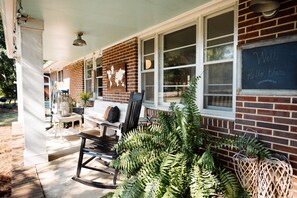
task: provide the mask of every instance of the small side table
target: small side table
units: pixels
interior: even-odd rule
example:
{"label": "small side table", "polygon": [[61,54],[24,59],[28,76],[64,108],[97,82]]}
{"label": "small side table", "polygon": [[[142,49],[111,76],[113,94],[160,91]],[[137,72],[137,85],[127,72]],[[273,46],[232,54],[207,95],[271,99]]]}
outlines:
{"label": "small side table", "polygon": [[[69,116],[63,117],[59,115],[55,114],[54,116],[53,114],[53,121],[55,126],[56,127],[57,122],[58,123],[60,136],[61,138],[61,128],[62,128],[61,126],[63,123],[72,122],[72,127],[74,127],[74,123],[75,121],[79,121],[79,131],[81,131],[82,120],[82,116],[78,114],[74,113],[73,113]],[[55,128],[55,130],[57,129]]]}

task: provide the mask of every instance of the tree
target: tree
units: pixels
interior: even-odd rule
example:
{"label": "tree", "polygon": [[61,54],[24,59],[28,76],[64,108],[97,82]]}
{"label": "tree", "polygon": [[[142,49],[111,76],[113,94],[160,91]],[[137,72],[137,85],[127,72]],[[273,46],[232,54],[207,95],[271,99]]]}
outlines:
{"label": "tree", "polygon": [[15,81],[16,83],[16,77],[15,62],[13,59],[9,59],[6,54],[5,45],[5,40],[3,28],[2,19],[0,15],[0,89],[2,93],[6,97],[10,99],[15,99],[16,97],[16,86]]}

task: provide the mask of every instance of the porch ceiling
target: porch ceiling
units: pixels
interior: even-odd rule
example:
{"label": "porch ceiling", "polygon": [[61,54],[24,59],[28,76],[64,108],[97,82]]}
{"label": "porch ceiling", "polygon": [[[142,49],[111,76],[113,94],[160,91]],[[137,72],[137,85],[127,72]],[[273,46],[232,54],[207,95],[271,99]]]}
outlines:
{"label": "porch ceiling", "polygon": [[[44,32],[43,36],[44,52],[44,59],[49,60],[54,60],[73,61],[90,53],[114,43],[155,25],[210,1],[212,0],[86,0],[23,0],[22,5],[25,13],[34,18],[44,20]],[[74,47],[72,43],[79,31],[84,31],[83,39],[87,41],[87,46],[81,47]]]}

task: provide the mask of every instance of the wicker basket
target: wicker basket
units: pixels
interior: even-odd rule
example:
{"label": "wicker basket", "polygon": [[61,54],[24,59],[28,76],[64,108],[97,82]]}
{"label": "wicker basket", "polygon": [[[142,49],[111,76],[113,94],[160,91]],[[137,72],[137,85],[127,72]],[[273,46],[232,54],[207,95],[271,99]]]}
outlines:
{"label": "wicker basket", "polygon": [[293,186],[291,177],[292,175],[292,168],[290,164],[287,159],[282,156],[278,156],[276,157],[271,157],[271,158],[260,161],[259,166],[259,182],[258,197],[261,198],[293,198],[292,191]]}
{"label": "wicker basket", "polygon": [[259,170],[258,163],[258,158],[250,158],[242,154],[238,153],[236,153],[233,157],[234,165],[234,169],[237,177],[242,187],[248,192],[249,192],[251,197],[253,198],[257,198],[258,194],[258,176]]}

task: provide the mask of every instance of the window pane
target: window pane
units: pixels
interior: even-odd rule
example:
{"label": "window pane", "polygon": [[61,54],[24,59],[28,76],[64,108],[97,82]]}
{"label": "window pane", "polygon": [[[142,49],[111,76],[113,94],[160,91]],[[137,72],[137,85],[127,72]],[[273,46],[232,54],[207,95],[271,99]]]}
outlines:
{"label": "window pane", "polygon": [[193,47],[189,47],[182,49],[180,49],[164,53],[164,68],[174,66],[178,66],[191,64],[195,64],[196,60],[196,46],[191,46]]}
{"label": "window pane", "polygon": [[146,87],[145,89],[145,93],[144,100],[149,101],[154,101],[154,87]]}
{"label": "window pane", "polygon": [[227,62],[229,63],[223,63],[208,65],[205,66],[205,80],[207,80],[208,84],[232,84],[233,71],[232,68],[232,62]]}
{"label": "window pane", "polygon": [[100,57],[101,58],[97,58],[96,61],[96,65],[97,67],[101,65],[102,65],[102,58]]}
{"label": "window pane", "polygon": [[234,13],[235,12],[231,11],[212,18],[209,18],[207,24],[207,39],[209,39],[217,37],[228,34],[233,34],[234,32]]}
{"label": "window pane", "polygon": [[233,34],[232,36],[228,36],[221,38],[215,39],[208,41],[207,40],[207,45],[208,47],[221,44],[233,42],[234,39]]}
{"label": "window pane", "polygon": [[86,78],[91,78],[92,76],[92,70],[86,70]]}
{"label": "window pane", "polygon": [[[231,110],[232,104],[232,80],[233,76],[232,69],[233,65],[231,61],[230,63],[222,63],[218,64],[208,65],[205,66],[204,77],[204,108],[224,110]],[[221,108],[224,107],[225,109]]]}
{"label": "window pane", "polygon": [[196,27],[195,25],[190,27],[168,34],[164,36],[164,50],[167,50],[177,48],[183,46],[194,44],[196,43]]}
{"label": "window pane", "polygon": [[103,88],[98,88],[97,93],[99,94],[96,96],[100,97],[103,96]]}
{"label": "window pane", "polygon": [[209,48],[205,50],[205,56],[206,61],[223,60],[229,59],[233,59],[233,44],[229,44],[231,45],[218,46],[218,47]]}
{"label": "window pane", "polygon": [[149,39],[151,40],[144,41],[144,55],[154,53],[154,39]]}
{"label": "window pane", "polygon": [[96,69],[96,76],[98,77],[102,76],[102,67],[100,67]]}
{"label": "window pane", "polygon": [[154,85],[154,72],[149,72],[147,73],[143,73],[142,76],[142,84],[147,85]]}
{"label": "window pane", "polygon": [[173,102],[180,103],[181,99],[181,96],[184,91],[185,91],[187,86],[177,87],[178,86],[174,87],[164,87],[163,92],[163,100],[165,103],[169,103]]}
{"label": "window pane", "polygon": [[196,72],[196,68],[194,67],[190,67],[188,68],[172,69],[168,70],[164,70],[164,85],[188,85],[190,80],[194,77]]}
{"label": "window pane", "polygon": [[150,56],[145,56],[144,59],[144,70],[153,69],[154,67],[154,55],[148,55]]}
{"label": "window pane", "polygon": [[153,101],[154,99],[154,72],[150,72],[146,73],[142,73],[142,89],[146,90],[145,91],[145,100],[148,101]]}
{"label": "window pane", "polygon": [[98,80],[97,84],[98,82],[98,86],[102,87],[103,85],[103,83],[102,78],[98,78],[97,80]]}
{"label": "window pane", "polygon": [[92,80],[86,80],[86,91],[87,93],[91,93],[92,91]]}
{"label": "window pane", "polygon": [[232,104],[232,96],[205,96],[204,99],[205,103],[204,104],[204,108],[211,109],[229,110],[231,110]]}
{"label": "window pane", "polygon": [[90,59],[86,61],[85,65],[86,69],[92,69],[92,59]]}

